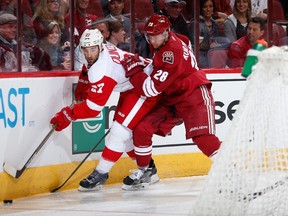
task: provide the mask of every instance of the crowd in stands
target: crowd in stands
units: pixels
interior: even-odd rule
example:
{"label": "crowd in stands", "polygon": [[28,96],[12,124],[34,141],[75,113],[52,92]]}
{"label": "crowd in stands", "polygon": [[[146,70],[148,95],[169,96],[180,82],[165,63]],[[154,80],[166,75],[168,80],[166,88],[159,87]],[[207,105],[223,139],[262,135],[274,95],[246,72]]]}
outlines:
{"label": "crowd in stands", "polygon": [[[17,0],[5,0],[0,3],[0,71],[17,71],[17,22],[21,22],[22,50],[22,71],[34,71],[41,70],[45,71],[56,70],[78,70],[82,57],[78,46],[80,37],[86,28],[98,28],[104,36],[105,43],[110,43],[124,50],[131,51],[131,36],[134,37],[136,46],[135,52],[145,57],[152,57],[149,51],[149,45],[142,30],[146,21],[153,13],[163,14],[168,17],[171,24],[171,31],[185,35],[190,39],[193,49],[199,49],[198,63],[200,68],[223,67],[242,67],[244,61],[234,61],[236,50],[244,41],[247,46],[241,48],[241,58],[245,58],[248,50],[258,38],[268,39],[267,26],[268,0],[202,0],[198,1],[199,17],[195,18],[195,0],[147,0],[135,1],[135,32],[131,32],[130,0],[75,0],[74,12],[70,10],[70,0],[22,0],[21,9],[21,19],[17,19]],[[272,14],[273,21],[273,45],[287,45],[288,1],[282,0],[272,0],[275,13]],[[71,37],[71,31],[73,35],[73,40],[75,59],[73,67],[70,61]],[[223,56],[223,63],[219,64],[221,56]],[[218,61],[216,60],[214,55],[218,55]],[[75,26],[71,30],[71,23]],[[196,25],[199,29],[196,32]]]}

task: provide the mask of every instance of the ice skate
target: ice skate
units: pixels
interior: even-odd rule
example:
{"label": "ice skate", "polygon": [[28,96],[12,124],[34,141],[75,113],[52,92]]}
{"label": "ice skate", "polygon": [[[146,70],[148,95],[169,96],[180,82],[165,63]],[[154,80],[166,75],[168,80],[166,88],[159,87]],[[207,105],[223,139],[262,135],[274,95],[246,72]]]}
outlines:
{"label": "ice skate", "polygon": [[[128,176],[123,180],[123,184],[122,189],[127,190],[135,190],[143,188],[148,188],[149,186],[149,185],[157,183],[160,179],[157,173],[157,169],[155,165],[154,160],[151,158],[148,169],[147,168],[147,173],[149,173],[149,177],[151,178],[146,178],[146,180],[144,180],[148,182],[142,182],[141,185],[135,186],[137,185],[129,186],[128,186],[132,180],[131,180],[130,176]],[[135,172],[134,170],[133,172]],[[131,175],[133,175],[132,173]]]}
{"label": "ice skate", "polygon": [[158,182],[159,182],[160,179],[157,173],[157,169],[155,165],[154,160],[151,158],[148,169],[148,171],[152,172],[150,174],[150,180],[149,184],[154,184]]}
{"label": "ice skate", "polygon": [[100,190],[105,182],[107,181],[108,177],[108,173],[102,174],[100,173],[96,170],[94,170],[88,177],[84,179],[80,182],[80,187],[79,185],[78,191],[82,192],[93,191]]}
{"label": "ice skate", "polygon": [[146,169],[136,169],[138,170],[134,170],[132,174],[131,174],[125,178],[124,177],[122,189],[125,190],[136,190],[148,188],[151,181],[151,170]]}

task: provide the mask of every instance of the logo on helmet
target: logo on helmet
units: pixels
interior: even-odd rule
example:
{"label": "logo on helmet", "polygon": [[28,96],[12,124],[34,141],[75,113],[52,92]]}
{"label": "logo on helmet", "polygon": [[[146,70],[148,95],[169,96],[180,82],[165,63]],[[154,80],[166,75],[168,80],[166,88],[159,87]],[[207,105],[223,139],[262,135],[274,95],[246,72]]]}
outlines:
{"label": "logo on helmet", "polygon": [[152,36],[156,35],[161,34],[165,31],[170,29],[170,22],[167,16],[157,14],[153,14],[149,19],[146,24],[145,26],[145,30],[146,34]]}
{"label": "logo on helmet", "polygon": [[159,21],[159,23],[165,23],[165,19],[164,18],[160,18]]}
{"label": "logo on helmet", "polygon": [[87,47],[94,46],[98,45],[101,51],[102,47],[103,39],[103,35],[101,33],[98,29],[86,29],[82,35],[80,39],[80,46],[83,47]]}

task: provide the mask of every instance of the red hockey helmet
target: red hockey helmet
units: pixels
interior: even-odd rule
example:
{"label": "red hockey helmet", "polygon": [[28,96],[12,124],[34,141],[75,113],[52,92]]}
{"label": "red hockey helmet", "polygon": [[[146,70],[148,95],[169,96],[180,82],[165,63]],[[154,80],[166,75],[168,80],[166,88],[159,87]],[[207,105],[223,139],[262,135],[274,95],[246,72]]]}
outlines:
{"label": "red hockey helmet", "polygon": [[153,14],[148,20],[146,24],[145,25],[145,31],[148,36],[152,36],[162,34],[162,33],[170,28],[170,22],[167,16],[157,14]]}

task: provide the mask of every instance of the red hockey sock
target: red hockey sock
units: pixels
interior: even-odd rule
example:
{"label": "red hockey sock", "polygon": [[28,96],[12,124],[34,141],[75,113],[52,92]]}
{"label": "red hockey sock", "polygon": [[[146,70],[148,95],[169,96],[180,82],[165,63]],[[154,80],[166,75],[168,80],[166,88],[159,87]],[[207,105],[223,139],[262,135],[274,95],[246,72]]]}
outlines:
{"label": "red hockey sock", "polygon": [[198,148],[207,156],[209,157],[212,154],[219,149],[221,143],[220,142],[217,136],[210,134],[206,134],[208,135],[203,135],[195,137],[193,137],[193,141],[197,144]]}
{"label": "red hockey sock", "polygon": [[124,152],[116,152],[110,149],[105,146],[105,147],[102,153],[102,157],[106,160],[108,161],[115,162],[120,158],[123,153]]}
{"label": "red hockey sock", "polygon": [[126,152],[129,157],[133,160],[136,160],[136,156],[134,150],[130,150],[132,151]]}

